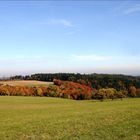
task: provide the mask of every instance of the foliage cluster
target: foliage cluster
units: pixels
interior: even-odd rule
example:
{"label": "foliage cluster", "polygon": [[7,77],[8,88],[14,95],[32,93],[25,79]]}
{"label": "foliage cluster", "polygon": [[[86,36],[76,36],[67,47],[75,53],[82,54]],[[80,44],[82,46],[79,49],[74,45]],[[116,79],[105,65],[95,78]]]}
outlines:
{"label": "foliage cluster", "polygon": [[60,80],[54,79],[54,85],[56,85],[59,89],[59,96],[61,97],[73,99],[80,100],[87,99],[91,99],[92,97],[92,93],[97,90],[95,90],[88,86],[73,82],[66,81],[62,81]]}
{"label": "foliage cluster", "polygon": [[53,80],[54,84],[53,85],[41,86],[27,87],[29,86],[19,86],[1,85],[0,88],[0,95],[14,96],[43,96],[58,97],[72,99],[76,100],[93,99],[97,99],[101,100],[108,99],[114,99],[119,98],[121,99],[125,97],[140,97],[140,88],[136,89],[136,87],[134,86],[130,86],[128,90],[119,90],[119,91],[113,88],[104,88],[96,89],[92,88],[90,84],[88,82],[88,87],[86,81],[82,80],[79,81],[79,83],[67,81],[57,80],[59,79],[55,79]]}
{"label": "foliage cluster", "polygon": [[10,96],[43,96],[43,94],[45,94],[47,89],[48,88],[44,86],[43,88],[43,86],[37,87],[20,86],[13,86],[7,85],[3,85],[1,86],[0,87],[0,95],[4,95],[7,96],[5,95]]}

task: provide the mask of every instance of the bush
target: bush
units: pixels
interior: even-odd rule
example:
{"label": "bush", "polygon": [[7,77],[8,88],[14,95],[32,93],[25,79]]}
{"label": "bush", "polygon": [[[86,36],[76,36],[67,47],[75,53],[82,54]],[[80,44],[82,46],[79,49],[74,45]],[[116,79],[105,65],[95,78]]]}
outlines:
{"label": "bush", "polygon": [[125,94],[124,96],[123,91],[117,91],[116,89],[112,88],[107,88],[105,89],[104,87],[103,89],[99,89],[97,93],[93,94],[93,99],[97,99],[101,100],[108,99],[112,99],[112,100],[117,98],[121,98],[121,99],[125,97]]}
{"label": "bush", "polygon": [[49,90],[50,89],[56,92],[57,94],[57,96],[64,98],[69,98],[77,100],[90,99],[92,98],[92,94],[93,90],[92,88],[85,85],[80,84],[78,83],[66,81],[62,81],[60,80],[54,79],[54,84],[56,88],[55,90],[53,85],[51,88],[49,86]]}
{"label": "bush", "polygon": [[43,93],[41,88],[37,87],[36,88],[36,96],[43,96]]}
{"label": "bush", "polygon": [[129,89],[128,95],[131,97],[136,97],[136,90],[135,86],[130,86]]}
{"label": "bush", "polygon": [[127,93],[123,91],[119,91],[117,92],[116,92],[115,96],[116,98],[120,98],[121,100],[126,97],[124,93]]}
{"label": "bush", "polygon": [[139,97],[140,97],[140,88],[136,90],[136,96]]}

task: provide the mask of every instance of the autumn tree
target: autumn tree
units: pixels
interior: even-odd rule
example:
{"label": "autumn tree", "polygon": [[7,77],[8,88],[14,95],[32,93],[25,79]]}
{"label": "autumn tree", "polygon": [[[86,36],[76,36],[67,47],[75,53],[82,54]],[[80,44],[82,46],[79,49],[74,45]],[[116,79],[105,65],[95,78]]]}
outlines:
{"label": "autumn tree", "polygon": [[132,97],[136,97],[136,87],[134,86],[130,86],[129,89],[129,96]]}

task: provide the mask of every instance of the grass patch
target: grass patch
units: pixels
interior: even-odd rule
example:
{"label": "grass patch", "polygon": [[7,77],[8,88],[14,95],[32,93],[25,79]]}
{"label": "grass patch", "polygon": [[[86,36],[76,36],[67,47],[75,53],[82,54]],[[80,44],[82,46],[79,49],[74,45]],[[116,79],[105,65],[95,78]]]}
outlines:
{"label": "grass patch", "polygon": [[12,97],[6,96],[8,97],[0,97],[0,140],[9,140],[13,139],[24,140],[50,140],[48,139],[57,140],[87,140],[91,139],[100,140],[102,139],[106,140],[110,140],[114,139],[116,140],[120,139],[127,140],[140,140],[140,98],[134,99],[125,99],[122,101],[119,100],[113,101],[108,100],[104,102],[88,100],[84,101],[79,101],[64,99],[44,97]]}

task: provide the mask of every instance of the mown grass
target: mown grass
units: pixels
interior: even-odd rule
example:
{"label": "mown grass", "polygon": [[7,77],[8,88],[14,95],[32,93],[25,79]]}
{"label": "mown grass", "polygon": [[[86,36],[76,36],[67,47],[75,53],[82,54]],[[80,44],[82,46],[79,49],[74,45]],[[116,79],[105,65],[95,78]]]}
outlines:
{"label": "mown grass", "polygon": [[44,97],[11,97],[0,97],[0,140],[50,140],[48,139],[57,140],[122,140],[140,140],[140,99],[124,99],[123,101],[119,100],[112,101],[108,100],[104,101],[104,102],[88,100],[84,101],[79,101],[64,99]]}

